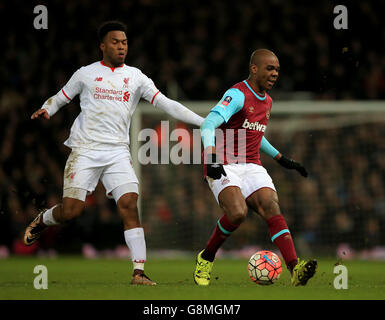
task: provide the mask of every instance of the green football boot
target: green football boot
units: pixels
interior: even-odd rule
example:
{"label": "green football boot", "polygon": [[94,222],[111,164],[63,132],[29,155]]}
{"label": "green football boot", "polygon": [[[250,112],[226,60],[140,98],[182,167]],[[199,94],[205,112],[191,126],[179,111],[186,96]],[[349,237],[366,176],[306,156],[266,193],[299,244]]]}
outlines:
{"label": "green football boot", "polygon": [[291,277],[291,284],[295,286],[305,286],[309,279],[313,277],[316,271],[317,267],[317,261],[313,259],[306,260],[302,260],[298,259],[298,263],[297,264],[294,268]]}
{"label": "green football boot", "polygon": [[194,274],[194,280],[196,284],[201,286],[205,286],[209,285],[211,272],[213,266],[213,262],[208,261],[202,258],[201,256],[204,250],[202,250],[198,255],[196,259],[196,268]]}

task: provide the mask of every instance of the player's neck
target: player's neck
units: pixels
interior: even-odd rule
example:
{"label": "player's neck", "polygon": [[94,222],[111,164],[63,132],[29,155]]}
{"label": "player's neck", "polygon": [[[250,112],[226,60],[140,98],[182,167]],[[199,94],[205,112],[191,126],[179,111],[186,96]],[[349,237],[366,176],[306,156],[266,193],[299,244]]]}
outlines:
{"label": "player's neck", "polygon": [[108,60],[109,59],[103,58],[102,63],[103,65],[108,67],[112,69],[113,69],[123,66],[123,62],[122,64],[115,64]]}
{"label": "player's neck", "polygon": [[260,88],[257,84],[255,80],[249,77],[247,80],[247,81],[252,89],[259,95],[262,96],[264,96],[266,92],[266,90]]}

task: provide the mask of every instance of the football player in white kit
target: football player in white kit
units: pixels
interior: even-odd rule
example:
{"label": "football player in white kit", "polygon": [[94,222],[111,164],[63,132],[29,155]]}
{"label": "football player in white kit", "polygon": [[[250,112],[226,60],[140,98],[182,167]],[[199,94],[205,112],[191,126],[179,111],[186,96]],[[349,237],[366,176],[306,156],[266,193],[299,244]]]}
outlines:
{"label": "football player in white kit", "polygon": [[63,199],[62,203],[42,212],[30,223],[25,232],[24,243],[29,246],[40,237],[41,232],[50,226],[59,224],[77,217],[84,210],[86,195],[94,190],[99,180],[103,183],[108,197],[114,197],[124,225],[124,236],[131,253],[134,268],[131,284],[148,285],[156,285],[144,273],[144,263],[146,259],[146,248],[144,232],[139,220],[137,204],[139,183],[132,166],[129,148],[129,131],[131,119],[140,99],[143,98],[155,106],[162,109],[177,119],[197,126],[201,125],[204,119],[179,103],[164,96],[155,86],[153,81],[136,68],[128,66],[124,63],[128,48],[125,25],[118,21],[107,21],[99,29],[100,48],[103,54],[103,60],[78,69],[64,87],[54,96],[48,99],[41,108],[32,114],[31,119],[41,118],[49,119],[62,107],[79,94],[81,111],[72,126],[69,138],[63,143],[72,150],[67,160],[64,172]]}

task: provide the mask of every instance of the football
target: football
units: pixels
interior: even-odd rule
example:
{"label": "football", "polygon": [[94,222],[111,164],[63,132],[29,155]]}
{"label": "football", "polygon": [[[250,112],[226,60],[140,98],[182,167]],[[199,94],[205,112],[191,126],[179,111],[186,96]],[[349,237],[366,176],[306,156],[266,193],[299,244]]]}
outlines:
{"label": "football", "polygon": [[248,273],[252,281],[258,284],[263,285],[269,285],[273,284],[277,280],[278,280],[282,272],[282,264],[280,258],[274,253],[270,251],[264,250],[263,251],[259,251],[252,255],[248,263]]}

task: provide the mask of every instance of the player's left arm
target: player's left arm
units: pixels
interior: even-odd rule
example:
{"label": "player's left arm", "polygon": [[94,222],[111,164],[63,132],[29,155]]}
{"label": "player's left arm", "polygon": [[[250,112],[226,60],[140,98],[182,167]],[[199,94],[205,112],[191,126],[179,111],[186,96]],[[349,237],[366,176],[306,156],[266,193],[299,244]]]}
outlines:
{"label": "player's left arm", "polygon": [[180,103],[167,97],[160,92],[159,92],[154,100],[153,105],[163,110],[174,118],[183,122],[195,125],[200,127],[204,120],[203,118],[192,111]]}
{"label": "player's left arm", "polygon": [[306,170],[303,165],[291,159],[286,157],[283,155],[269,143],[269,141],[263,136],[261,141],[260,150],[274,159],[282,166],[287,169],[294,169],[298,171],[302,176],[307,177],[308,175],[307,171]]}
{"label": "player's left arm", "polygon": [[195,125],[200,127],[204,120],[203,118],[192,111],[180,103],[174,100],[170,99],[164,95],[157,89],[152,80],[142,73],[140,73],[142,83],[141,87],[142,91],[142,97],[149,102],[155,106],[163,110],[174,118],[183,122]]}
{"label": "player's left arm", "polygon": [[227,175],[222,165],[216,155],[215,140],[215,129],[222,125],[223,123],[227,123],[232,116],[241,110],[244,104],[244,94],[237,89],[233,88],[227,90],[222,98],[214,108],[212,108],[209,114],[205,119],[201,127],[201,134],[204,150],[204,163],[206,166],[206,173],[208,177],[215,179],[220,179],[222,175],[226,176]]}
{"label": "player's left arm", "polygon": [[42,107],[36,111],[32,114],[31,119],[35,119],[41,117],[47,119],[49,119],[61,109],[65,105],[69,103],[75,96],[81,92],[82,88],[82,80],[81,69],[78,69],[72,76],[63,88],[55,95],[46,100]]}

